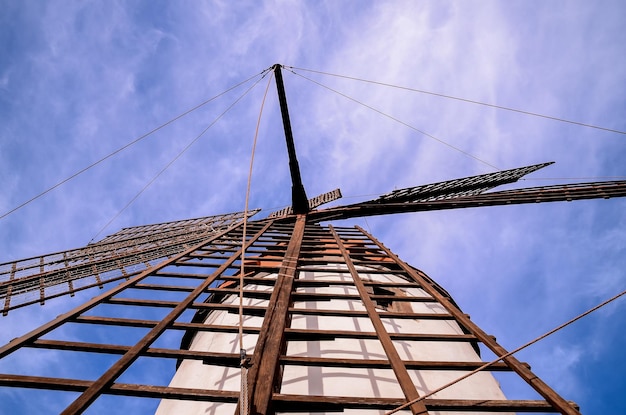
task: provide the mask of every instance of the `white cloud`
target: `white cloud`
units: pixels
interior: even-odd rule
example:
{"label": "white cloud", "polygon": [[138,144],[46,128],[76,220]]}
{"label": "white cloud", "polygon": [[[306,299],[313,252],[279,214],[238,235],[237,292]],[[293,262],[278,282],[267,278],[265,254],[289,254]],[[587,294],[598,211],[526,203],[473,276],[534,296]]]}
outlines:
{"label": "white cloud", "polygon": [[[218,0],[185,7],[173,2],[156,9],[149,3],[50,3],[43,11],[15,5],[6,13],[21,25],[0,24],[1,37],[15,39],[16,48],[3,51],[12,58],[0,64],[0,109],[0,205],[5,211],[194,105],[276,62],[458,96],[624,130],[623,118],[626,32],[621,29],[625,8],[618,2],[598,6],[583,1],[530,4],[523,2],[282,2],[278,1],[233,3]],[[375,218],[360,222],[405,259],[424,270],[448,289],[466,311],[510,348],[528,339],[524,334],[550,328],[624,286],[624,201],[603,200],[566,204],[478,209]],[[487,172],[490,167],[284,70],[296,144],[309,197],[340,186],[346,197],[382,193],[395,188]],[[503,169],[555,159],[557,164],[534,174],[533,178],[623,175],[624,146],[622,136],[421,94],[297,71],[359,100]],[[90,239],[138,190],[237,96],[237,91],[157,134],[0,222],[3,261],[82,245]],[[265,80],[159,179],[111,228],[242,209],[251,144]],[[290,201],[280,116],[272,88],[265,108],[253,181],[253,207],[278,207]],[[549,384],[569,375],[573,382],[563,390],[574,391],[580,370],[594,371],[580,355],[588,352],[577,344],[539,352],[537,361],[561,362],[546,372]],[[22,322],[8,316],[6,333],[18,333]],[[38,325],[47,316],[18,315]],[[600,315],[618,319],[617,306]],[[608,347],[616,334],[602,332]],[[552,182],[528,180],[522,184],[541,185]]]}

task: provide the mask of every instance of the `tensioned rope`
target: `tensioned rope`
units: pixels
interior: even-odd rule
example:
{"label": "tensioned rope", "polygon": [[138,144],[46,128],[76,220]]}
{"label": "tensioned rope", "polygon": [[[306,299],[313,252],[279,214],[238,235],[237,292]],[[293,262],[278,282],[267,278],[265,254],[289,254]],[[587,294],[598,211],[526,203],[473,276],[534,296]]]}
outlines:
{"label": "tensioned rope", "polygon": [[284,67],[294,74],[319,86],[337,94],[369,109],[375,112],[417,132],[438,142],[477,161],[486,165],[498,171],[502,170],[494,165],[480,158],[435,136],[417,128],[412,125],[373,107],[358,100],[350,96],[321,83],[296,72],[290,67]]}
{"label": "tensioned rope", "polygon": [[454,96],[418,89],[395,85],[387,83],[331,73],[303,68],[285,66],[283,67],[288,68],[342,78],[378,85],[399,89],[455,100],[473,104],[485,106],[498,109],[542,118],[575,125],[626,135],[626,131],[618,130],[590,124],[547,115],[513,108]]}
{"label": "tensioned rope", "polygon": [[263,76],[272,68],[268,68],[259,73],[244,80],[230,87],[224,91],[208,99],[175,117],[151,130],[132,141],[82,169],[57,183],[49,188],[1,215],[0,219],[2,219],[64,184],[106,160],[128,148],[140,141],[198,109],[242,85],[259,76]]}
{"label": "tensioned rope", "polygon": [[265,74],[260,78],[251,86],[220,114],[199,134],[192,140],[162,169],[115,215],[105,224],[91,240],[90,244],[133,203],[138,199],[140,195],[150,187],[157,179],[163,173],[173,164],[196,142],[214,125],[242,99],[262,80]]}
{"label": "tensioned rope", "polygon": [[249,199],[251,184],[254,160],[260,124],[267,95],[271,82],[273,76],[270,76],[264,93],[256,126],[251,155],[246,191],[243,221],[243,231],[240,266],[239,291],[239,333],[240,362],[241,374],[241,381],[239,405],[239,413],[242,415],[248,415],[249,411],[248,394],[248,372],[246,352],[243,342],[243,299],[244,293],[243,293],[245,269],[245,251],[247,232],[247,215],[249,207]]}
{"label": "tensioned rope", "polygon": [[418,398],[408,402],[384,414],[387,415],[391,415],[415,403],[423,400],[467,378],[512,355],[549,336],[608,304],[626,294],[626,289],[620,293],[614,296],[579,315],[551,330],[525,344],[503,355],[452,381],[438,388],[437,388]]}

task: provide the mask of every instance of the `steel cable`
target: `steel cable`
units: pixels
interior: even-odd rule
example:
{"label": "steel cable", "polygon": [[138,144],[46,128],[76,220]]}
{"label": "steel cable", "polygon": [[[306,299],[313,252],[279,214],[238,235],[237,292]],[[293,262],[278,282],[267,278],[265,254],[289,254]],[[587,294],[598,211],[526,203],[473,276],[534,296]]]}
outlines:
{"label": "steel cable", "polygon": [[[475,160],[488,166],[498,171],[502,170],[496,166],[449,143],[411,125],[371,106],[360,101],[348,95],[338,91],[321,83],[296,72],[293,70],[289,70],[294,74],[319,86],[326,89],[367,108],[398,123],[415,131],[440,143]],[[291,67],[285,67],[286,69]]]}
{"label": "steel cable", "polygon": [[248,82],[258,76],[262,76],[271,69],[269,68],[260,73],[246,79],[247,80],[242,81],[222,92],[184,112],[164,123],[142,135],[129,143],[121,147],[75,173],[57,183],[49,188],[1,215],[0,220],[43,196],[92,168],[128,148],[140,141],[169,125],[183,117],[193,112],[214,100],[220,97],[234,89]]}
{"label": "steel cable", "polygon": [[97,234],[91,239],[90,243],[92,242],[118,217],[146,190],[154,183],[159,176],[163,173],[175,162],[198,140],[242,99],[264,78],[260,78],[241,95],[229,106],[221,113],[198,135],[192,140],[162,169],[125,205],[103,228],[99,230]]}
{"label": "steel cable", "polygon": [[243,293],[245,269],[245,251],[247,232],[247,215],[249,207],[249,200],[254,160],[260,124],[265,103],[272,77],[270,76],[264,93],[256,126],[252,149],[246,190],[243,223],[243,231],[240,264],[239,293],[239,307],[238,311],[239,317],[239,329],[238,333],[239,337],[241,377],[241,383],[239,405],[239,413],[242,415],[248,415],[249,411],[248,392],[248,372],[246,352],[243,342],[243,327],[244,323],[243,318]]}
{"label": "steel cable", "polygon": [[537,113],[489,103],[438,93],[413,88],[394,85],[392,84],[369,80],[348,76],[302,68],[286,66],[285,68],[288,68],[326,75],[363,82],[399,89],[455,100],[473,104],[485,106],[498,109],[542,118],[600,130],[626,135],[626,131],[618,130],[590,124]]}

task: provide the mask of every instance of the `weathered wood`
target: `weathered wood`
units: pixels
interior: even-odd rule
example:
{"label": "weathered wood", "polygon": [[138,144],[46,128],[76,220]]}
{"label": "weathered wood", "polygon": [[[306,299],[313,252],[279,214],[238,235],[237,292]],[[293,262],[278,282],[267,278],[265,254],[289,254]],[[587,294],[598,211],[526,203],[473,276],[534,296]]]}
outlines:
{"label": "weathered wood", "polygon": [[[359,317],[367,317],[367,311],[320,309],[311,309],[291,307],[289,309],[290,314],[330,316]],[[450,314],[438,313],[405,313],[386,311],[379,313],[382,318],[414,319],[433,320],[437,320],[441,319],[446,320],[455,319]],[[162,307],[173,307],[177,304],[172,301],[156,301],[129,299],[112,299],[110,303],[117,304],[140,305]],[[238,305],[231,304],[211,303],[193,303],[189,308],[229,311],[229,313],[238,313]],[[245,315],[265,316],[266,307],[262,306],[244,306],[243,309]],[[76,320],[82,321],[84,316],[82,316]]]}
{"label": "weathered wood", "polygon": [[[290,308],[290,313],[292,314],[310,315],[348,317],[368,317],[367,311],[345,310],[308,309],[303,308]],[[378,313],[381,318],[396,319],[406,319],[429,320],[454,320],[454,317],[449,314],[439,313],[406,313],[386,311]]]}
{"label": "weathered wood", "polygon": [[[296,411],[306,405],[307,409],[321,411],[339,411],[343,409],[392,409],[402,404],[402,399],[396,398],[345,397],[339,396],[321,396],[281,394],[276,393],[273,398],[277,408],[283,411]],[[474,412],[478,411],[509,412],[556,412],[548,402],[540,400],[472,400],[426,399],[425,404],[427,409],[435,411],[463,411]],[[572,408],[576,408],[576,404],[572,402],[567,402]]]}
{"label": "weathered wood", "polygon": [[[145,270],[133,278],[121,284],[64,314],[20,337],[15,339],[1,348],[0,349],[0,359],[18,349],[23,345],[48,333],[61,325],[65,322],[91,309],[97,305],[137,283],[150,275],[150,270]],[[171,258],[165,261],[158,266],[153,271],[164,268],[195,249],[220,237],[240,225],[238,224],[229,228],[207,240],[192,247],[178,255]]]}
{"label": "weathered wood", "polygon": [[[281,364],[288,365],[311,366],[336,367],[353,368],[390,368],[391,364],[388,360],[378,359],[361,359],[339,358],[305,357],[307,356],[283,356],[280,360]],[[455,361],[451,362],[441,361],[423,361],[403,360],[403,363],[407,369],[424,370],[440,370],[463,371],[470,371],[482,366],[485,362],[459,362]],[[490,366],[485,370],[492,371],[511,371],[510,367],[504,363],[499,362]]]}
{"label": "weathered wood", "polygon": [[[305,266],[301,266],[300,269],[301,272],[329,272],[330,270],[324,267],[318,267],[314,265],[307,265]],[[384,270],[371,268],[366,271],[362,273],[375,275],[378,274],[388,274],[390,270]],[[349,273],[348,268],[344,269],[332,269],[333,274],[344,274],[348,275]],[[307,281],[309,280],[304,280]]]}
{"label": "weathered wood", "polygon": [[[387,410],[395,408],[403,403],[403,398],[373,398],[330,396],[292,395],[274,393],[272,399],[277,408],[286,411],[298,411],[304,407],[308,410],[315,410],[340,411],[344,409],[372,409]],[[115,383],[103,393],[108,395],[131,396],[161,399],[171,399],[216,402],[228,402],[233,403],[237,401],[240,392],[215,390]],[[478,411],[539,413],[554,412],[552,406],[547,402],[539,400],[463,400],[425,399],[426,408],[432,410],[447,411],[464,411],[473,412]],[[81,392],[87,389],[93,382],[82,380],[0,374],[0,386],[7,386],[65,391]],[[576,403],[568,402],[571,407],[576,408]]]}
{"label": "weathered wood", "polygon": [[[342,286],[353,286],[353,282],[349,281],[327,280],[322,279],[308,280],[299,279],[294,282],[297,287],[319,287]],[[419,288],[420,286],[414,282],[385,282],[362,280],[365,286],[371,285],[383,287],[412,288]],[[369,270],[362,273],[370,274]],[[344,273],[347,275],[350,273],[346,270]],[[329,272],[326,268],[325,272]],[[304,271],[302,268],[300,271]],[[323,272],[322,270],[317,272]],[[385,272],[389,274],[389,271]]]}
{"label": "weathered wood", "polygon": [[[398,381],[398,383],[408,401],[419,398],[419,394],[412,381],[408,372],[393,343],[391,336],[386,330],[379,316],[375,305],[361,280],[349,254],[344,245],[340,237],[331,225],[329,225],[330,231],[335,239],[337,245],[349,270],[371,322],[374,327],[377,337],[383,348],[394,373]],[[423,402],[419,402],[409,406],[413,414],[426,414],[427,410]]]}
{"label": "weathered wood", "polygon": [[[202,360],[204,362],[217,366],[238,367],[240,363],[240,358],[239,354],[231,353],[222,353],[199,351],[180,349],[148,348],[142,354],[142,356],[161,358]],[[78,342],[39,339],[33,343],[28,345],[28,347],[35,348],[55,350],[80,351],[84,352],[122,355],[130,350],[131,346]]]}
{"label": "weathered wood", "polygon": [[278,277],[274,291],[269,303],[264,321],[260,332],[252,361],[252,367],[249,373],[249,401],[251,405],[251,414],[267,414],[269,409],[272,395],[278,375],[278,365],[284,339],[285,329],[288,323],[288,313],[291,302],[291,296],[298,263],[299,254],[306,224],[306,215],[298,215],[291,236],[287,250]]}
{"label": "weathered wood", "polygon": [[[378,339],[377,332],[350,331],[340,330],[302,329],[285,328],[285,334],[290,341],[305,341],[312,340],[344,338],[367,339]],[[390,338],[394,340],[434,341],[444,341],[453,342],[458,341],[463,342],[472,341],[476,341],[476,337],[471,334],[436,334],[414,333],[387,333]]]}
{"label": "weathered wood", "polygon": [[566,201],[594,199],[626,196],[626,181],[608,181],[604,182],[568,184],[491,192],[478,195],[440,200],[422,201],[406,203],[369,201],[352,205],[335,207],[313,211],[309,215],[310,221],[319,221],[334,220],[401,213],[442,210],[478,207]]}
{"label": "weathered wood", "polygon": [[145,284],[141,283],[135,285],[132,289],[154,290],[158,291],[179,292],[188,292],[193,291],[194,287],[192,286],[176,286],[172,285],[152,284]]}
{"label": "weathered wood", "polygon": [[[103,394],[127,396],[132,396],[165,399],[179,399],[199,401],[222,402],[236,402],[239,394],[238,392],[216,390],[184,388],[118,383],[114,383]],[[0,386],[9,385],[15,387],[31,388],[66,391],[83,392],[93,385],[94,382],[81,380],[44,377],[27,376],[0,374]]]}
{"label": "weathered wood", "polygon": [[[454,304],[434,286],[430,283],[428,278],[421,272],[414,269],[403,261],[375,238],[360,227],[356,227],[381,249],[387,253],[407,274],[423,287],[422,289],[434,297],[449,313],[453,315],[461,326],[471,333],[497,356],[503,356],[507,354],[507,350],[497,343],[494,337],[487,334],[472,321]],[[547,401],[557,410],[563,414],[572,415],[580,415],[580,412],[571,405],[529,369],[513,356],[502,358],[513,370]]]}
{"label": "weathered wood", "polygon": [[[293,294],[294,300],[301,301],[329,301],[334,299],[343,300],[360,300],[360,296],[357,294],[325,293],[317,293],[295,292]],[[395,301],[418,302],[436,302],[432,297],[398,297],[386,295],[372,295],[371,299],[392,299]]]}
{"label": "weathered wood", "polygon": [[[169,326],[187,309],[189,305],[211,285],[215,279],[237,259],[241,255],[241,249],[236,253],[203,282],[191,293],[183,300],[164,318],[103,374],[95,381],[74,401],[61,413],[66,415],[82,413],[106,388],[110,387],[117,378],[138,358],[140,354],[152,344],[160,335]],[[254,236],[250,240],[246,242],[246,246],[251,244],[272,224],[268,221],[265,226]]]}

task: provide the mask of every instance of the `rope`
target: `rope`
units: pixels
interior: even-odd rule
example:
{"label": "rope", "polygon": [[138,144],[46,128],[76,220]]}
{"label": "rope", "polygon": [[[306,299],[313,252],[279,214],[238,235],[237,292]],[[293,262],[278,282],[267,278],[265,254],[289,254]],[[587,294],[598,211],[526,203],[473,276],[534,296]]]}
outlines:
{"label": "rope", "polygon": [[241,376],[240,401],[239,405],[240,411],[240,415],[249,415],[248,388],[248,369],[242,365],[241,368]]}
{"label": "rope", "polygon": [[363,82],[394,88],[431,95],[464,102],[470,103],[513,112],[571,124],[605,131],[620,134],[626,134],[626,131],[617,130],[590,124],[569,120],[561,118],[503,106],[448,95],[417,89],[406,87],[375,81],[342,75],[335,74],[319,71],[302,68],[283,66],[285,68],[295,69],[305,71]]}
{"label": "rope", "polygon": [[248,383],[247,378],[248,372],[246,352],[243,343],[243,294],[245,267],[245,253],[247,226],[247,217],[254,159],[260,124],[266,98],[273,77],[269,77],[261,105],[256,127],[251,155],[249,171],[246,191],[244,212],[243,225],[243,231],[241,255],[240,267],[239,290],[239,336],[240,358],[241,375],[240,402],[239,406],[241,415],[248,415],[249,411],[248,394]]}
{"label": "rope", "polygon": [[219,94],[214,96],[164,123],[144,134],[127,144],[109,154],[59,182],[46,190],[31,198],[14,208],[1,215],[0,220],[43,196],[83,173],[140,141],[187,115],[236,88],[245,83],[260,75],[263,75],[272,68],[269,68],[231,87]]}
{"label": "rope", "polygon": [[473,159],[490,167],[499,172],[501,169],[490,163],[445,141],[434,136],[384,112],[336,90],[312,79],[291,70],[292,73],[317,85],[346,98],[373,111],[413,130],[442,144]]}
{"label": "rope", "polygon": [[149,181],[132,199],[102,228],[98,232],[91,240],[90,244],[135,201],[146,190],[154,183],[159,176],[163,173],[173,164],[196,142],[227,113],[242,99],[264,78],[261,77],[219,115],[198,135],[185,146],[182,151],[177,154],[174,158]]}
{"label": "rope", "polygon": [[516,349],[505,354],[454,380],[418,398],[404,404],[384,414],[386,415],[391,415],[413,404],[433,395],[438,392],[451,386],[479,372],[501,360],[502,360],[512,355],[549,336],[604,306],[626,294],[626,289],[620,293],[612,297],[600,304],[592,308],[557,327],[521,346]]}

